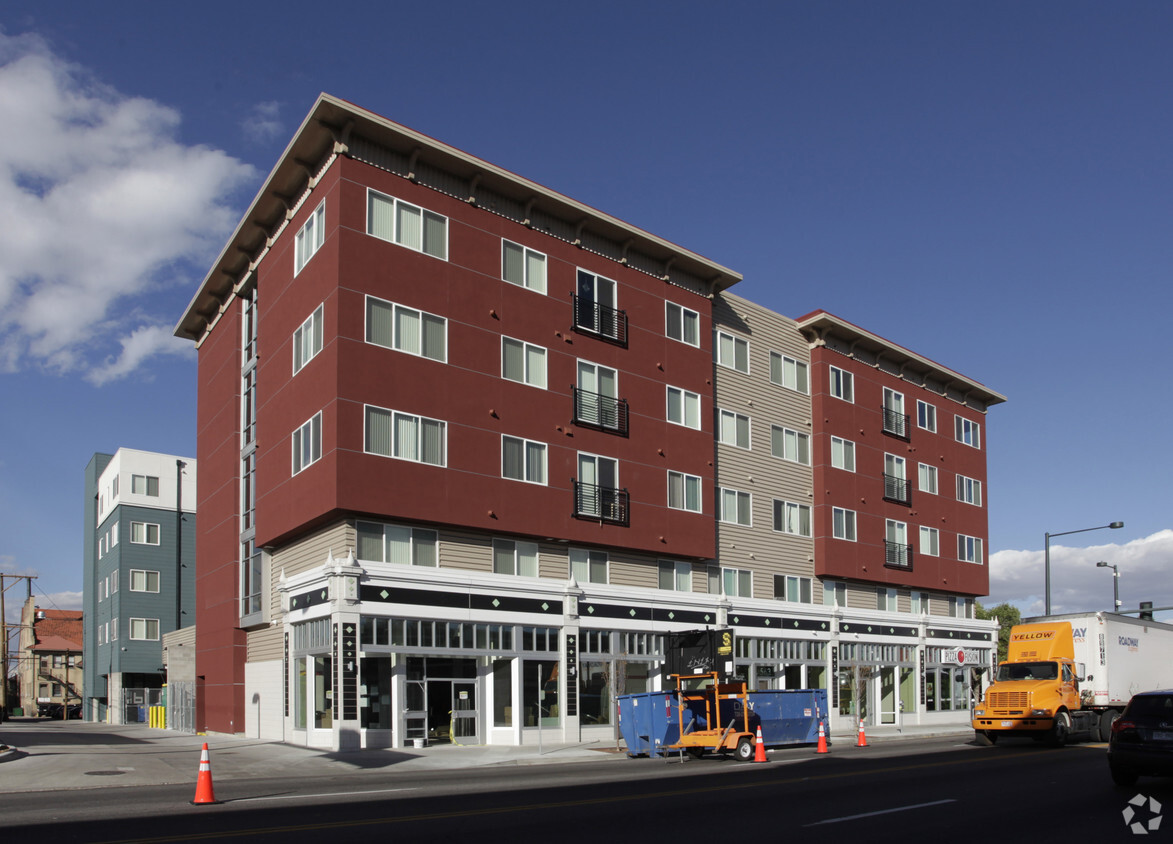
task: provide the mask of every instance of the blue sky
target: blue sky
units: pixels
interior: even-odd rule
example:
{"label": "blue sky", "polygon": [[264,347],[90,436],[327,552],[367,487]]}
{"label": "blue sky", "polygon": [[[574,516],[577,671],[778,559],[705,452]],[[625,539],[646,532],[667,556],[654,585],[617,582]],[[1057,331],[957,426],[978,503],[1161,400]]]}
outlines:
{"label": "blue sky", "polygon": [[219,249],[320,91],[332,93],[603,210],[743,273],[737,293],[795,318],[821,307],[978,380],[1010,398],[988,416],[991,597],[1041,612],[1043,535],[1125,521],[1125,529],[1058,538],[1051,544],[1055,610],[1108,609],[1113,583],[1097,559],[1120,565],[1122,602],[1173,605],[1170,458],[1165,432],[1171,413],[1166,320],[1173,253],[1173,5],[1166,2],[940,2],[612,3],[353,3],[308,15],[278,3],[7,2],[0,9],[0,462],[0,572],[34,575],[44,606],[81,606],[83,471],[92,453],[126,447],[195,456],[195,353],[170,332]]}

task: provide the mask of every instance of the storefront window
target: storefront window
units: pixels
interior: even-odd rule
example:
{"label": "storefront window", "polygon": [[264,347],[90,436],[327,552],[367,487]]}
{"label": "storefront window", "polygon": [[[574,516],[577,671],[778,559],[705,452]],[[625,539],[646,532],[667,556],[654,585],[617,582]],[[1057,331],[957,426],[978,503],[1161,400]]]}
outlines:
{"label": "storefront window", "polygon": [[332,727],[333,686],[332,681],[332,658],[328,656],[313,657],[314,667],[314,728],[327,729]]}
{"label": "storefront window", "polygon": [[306,730],[307,679],[306,658],[295,659],[294,702],[294,729]]}
{"label": "storefront window", "polygon": [[580,665],[579,702],[579,712],[583,725],[596,724],[611,724],[612,700],[610,686],[611,667],[609,662],[585,662]]}
{"label": "storefront window", "polygon": [[492,662],[494,696],[493,705],[493,722],[495,727],[509,727],[513,725],[512,669],[513,659],[499,659]]}
{"label": "storefront window", "polygon": [[649,683],[649,678],[651,671],[651,663],[636,661],[627,661],[620,664],[622,668],[615,673],[622,679],[618,694],[635,694],[644,693],[650,690]]}
{"label": "storefront window", "polygon": [[385,658],[365,658],[361,664],[360,708],[360,723],[362,728],[388,730],[392,729],[391,709],[391,659]]}
{"label": "storefront window", "polygon": [[560,713],[558,702],[558,674],[559,664],[556,658],[543,661],[524,661],[522,667],[523,676],[522,681],[524,722],[524,726],[558,726]]}

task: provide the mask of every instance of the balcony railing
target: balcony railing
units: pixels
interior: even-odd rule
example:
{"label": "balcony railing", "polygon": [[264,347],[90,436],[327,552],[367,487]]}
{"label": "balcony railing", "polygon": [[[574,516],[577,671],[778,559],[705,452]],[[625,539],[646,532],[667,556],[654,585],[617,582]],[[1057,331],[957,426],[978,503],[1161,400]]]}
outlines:
{"label": "balcony railing", "polygon": [[573,423],[628,436],[629,417],[628,404],[626,400],[572,387],[573,411]]}
{"label": "balcony railing", "polygon": [[913,550],[911,545],[885,540],[885,566],[905,570],[912,570],[913,566]]}
{"label": "balcony railing", "polygon": [[884,474],[884,499],[904,504],[906,505],[910,503],[910,485],[907,479],[887,474]]}
{"label": "balcony railing", "polygon": [[574,329],[579,332],[592,334],[610,342],[627,347],[628,321],[627,312],[581,298],[575,293],[572,297],[574,316]]}
{"label": "balcony railing", "polygon": [[883,410],[883,431],[887,433],[903,439],[909,439],[909,415],[895,410],[884,407]]}
{"label": "balcony railing", "polygon": [[627,490],[600,486],[593,484],[583,483],[573,480],[574,504],[574,514],[576,518],[588,519],[625,526],[629,526],[629,510],[630,498]]}

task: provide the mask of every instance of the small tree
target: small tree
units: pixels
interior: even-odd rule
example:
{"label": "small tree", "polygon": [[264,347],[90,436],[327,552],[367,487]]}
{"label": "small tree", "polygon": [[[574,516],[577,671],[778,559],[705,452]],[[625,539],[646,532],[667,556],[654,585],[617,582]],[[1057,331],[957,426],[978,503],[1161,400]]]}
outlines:
{"label": "small tree", "polygon": [[975,613],[978,619],[997,620],[1000,626],[998,635],[997,662],[1000,663],[1007,658],[1010,633],[1012,627],[1021,623],[1021,612],[1011,604],[1004,602],[987,610],[978,602],[975,607]]}

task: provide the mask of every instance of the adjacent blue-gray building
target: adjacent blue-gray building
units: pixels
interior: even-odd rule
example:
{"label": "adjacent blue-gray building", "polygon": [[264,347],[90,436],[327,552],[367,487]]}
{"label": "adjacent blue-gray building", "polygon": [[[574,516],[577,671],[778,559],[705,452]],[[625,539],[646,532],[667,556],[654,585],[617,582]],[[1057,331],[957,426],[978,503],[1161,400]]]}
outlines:
{"label": "adjacent blue-gray building", "polygon": [[196,463],[194,459],[123,448],[112,454],[95,453],[85,470],[84,531],[84,718],[120,724],[144,718],[145,706],[159,704],[165,680],[161,639],[168,632],[195,624],[195,531]]}

